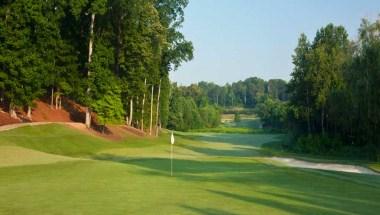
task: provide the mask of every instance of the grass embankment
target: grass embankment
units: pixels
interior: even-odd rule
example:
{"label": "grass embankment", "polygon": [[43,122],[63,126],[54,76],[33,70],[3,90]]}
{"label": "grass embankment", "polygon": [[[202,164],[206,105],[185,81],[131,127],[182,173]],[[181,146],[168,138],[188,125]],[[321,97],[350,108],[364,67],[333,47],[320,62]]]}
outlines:
{"label": "grass embankment", "polygon": [[380,198],[380,181],[378,176],[296,169],[279,166],[262,158],[261,145],[279,140],[281,136],[273,134],[206,134],[200,135],[188,133],[177,135],[174,150],[174,176],[170,178],[170,149],[168,134],[164,134],[158,139],[128,138],[124,141],[112,142],[85,134],[67,127],[58,125],[49,125],[16,129],[0,133],[0,147],[18,147],[24,149],[53,153],[66,157],[74,156],[76,159],[40,165],[27,164],[0,168],[0,214],[377,214],[380,209],[378,202]]}

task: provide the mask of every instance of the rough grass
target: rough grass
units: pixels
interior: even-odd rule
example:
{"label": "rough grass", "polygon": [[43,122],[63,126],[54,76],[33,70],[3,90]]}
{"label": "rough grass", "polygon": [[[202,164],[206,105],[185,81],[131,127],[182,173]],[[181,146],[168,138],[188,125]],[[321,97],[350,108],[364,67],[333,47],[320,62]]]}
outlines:
{"label": "rough grass", "polygon": [[376,176],[288,168],[275,165],[261,158],[260,146],[269,142],[277,141],[282,137],[275,135],[253,134],[249,135],[237,134],[206,134],[202,135],[183,133],[176,134],[174,170],[174,176],[170,177],[170,149],[168,134],[163,134],[159,139],[128,139],[122,142],[112,142],[89,136],[63,126],[50,125],[31,128],[22,128],[7,132],[0,133],[0,145],[13,145],[25,147],[29,150],[35,150],[70,156],[92,158],[87,160],[78,160],[40,165],[5,167],[0,168],[0,214],[301,214],[377,214],[380,209],[378,202],[380,198],[380,178]]}
{"label": "rough grass", "polygon": [[368,164],[368,167],[373,170],[377,172],[380,172],[380,164],[378,163],[370,163],[372,164]]}

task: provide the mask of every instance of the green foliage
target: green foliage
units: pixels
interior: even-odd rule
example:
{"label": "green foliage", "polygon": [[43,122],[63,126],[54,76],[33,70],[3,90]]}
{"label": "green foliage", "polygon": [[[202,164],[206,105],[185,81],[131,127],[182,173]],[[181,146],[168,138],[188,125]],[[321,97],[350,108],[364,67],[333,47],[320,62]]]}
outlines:
{"label": "green foliage", "polygon": [[190,129],[199,128],[202,126],[202,121],[197,107],[194,101],[190,98],[183,97],[179,97],[177,98],[172,98],[172,100],[170,106],[170,110],[171,110],[169,115],[168,128],[171,129],[180,130],[185,131]]}
{"label": "green foliage", "polygon": [[256,113],[263,123],[263,126],[268,128],[281,129],[285,129],[287,124],[288,106],[286,102],[284,102],[268,97],[263,102],[258,104],[256,108]]}
{"label": "green foliage", "polygon": [[97,118],[101,124],[106,125],[106,123],[119,123],[123,121],[124,116],[124,112],[123,105],[121,99],[121,90],[116,86],[112,86],[111,84],[111,87],[105,91],[101,98],[98,99],[93,101],[91,106],[93,109],[97,114]]}
{"label": "green foliage", "polygon": [[212,105],[208,105],[206,99],[206,103],[202,103],[197,104],[192,97],[187,95],[183,91],[184,88],[178,87],[173,83],[172,90],[172,94],[170,100],[170,107],[169,105],[170,113],[168,119],[168,128],[178,130],[185,131],[190,129],[194,129],[208,127],[216,127],[220,124],[221,118],[221,112],[219,108]]}
{"label": "green foliage", "polygon": [[342,142],[338,139],[336,138],[332,139],[327,137],[328,136],[322,136],[316,135],[314,136],[306,136],[298,138],[297,141],[293,147],[296,152],[305,153],[307,153],[319,155],[323,154],[332,155],[336,155],[338,151],[342,150],[342,146],[343,146]]}
{"label": "green foliage", "polygon": [[289,91],[291,95],[289,111],[289,119],[290,127],[296,136],[305,136],[311,135],[306,138],[302,137],[297,141],[296,146],[307,152],[320,154],[337,152],[349,154],[354,154],[358,157],[365,157],[369,159],[377,159],[380,150],[379,139],[379,126],[380,118],[376,111],[380,106],[376,99],[380,95],[377,90],[380,79],[377,71],[379,70],[380,42],[378,22],[372,23],[364,20],[359,30],[360,36],[358,41],[349,43],[346,31],[343,27],[330,24],[318,31],[312,44],[309,43],[305,35],[301,35],[293,60],[295,66],[289,86]]}
{"label": "green foliage", "polygon": [[287,85],[285,81],[278,79],[272,79],[268,81],[254,77],[244,80],[222,86],[207,82],[201,82],[185,87],[180,87],[182,95],[191,96],[197,104],[199,106],[216,105],[225,109],[229,109],[238,107],[253,108],[265,97],[269,96],[269,97],[283,101],[288,100]]}
{"label": "green foliage", "polygon": [[[170,87],[169,72],[178,68],[182,62],[191,60],[193,56],[193,47],[191,42],[187,41],[179,29],[184,20],[184,9],[189,1],[181,0],[162,0],[158,1],[148,0],[144,1],[136,0],[72,0],[68,1],[60,0],[19,0],[0,2],[0,97],[5,100],[2,104],[10,104],[10,107],[32,105],[33,100],[45,97],[54,91],[54,95],[63,95],[71,98],[85,106],[91,107],[99,116],[101,123],[120,119],[124,112],[129,108],[131,99],[135,105],[133,110],[134,118],[133,125],[139,125],[140,120],[149,118],[148,114],[142,115],[142,99],[144,94],[146,99],[145,113],[149,113],[148,98],[154,97],[152,106],[157,107],[158,87],[161,82],[160,108],[159,113],[152,114],[160,116],[163,126],[167,125],[169,109],[169,99]],[[151,86],[154,86],[154,94],[150,95]]]}
{"label": "green foliage", "polygon": [[240,122],[241,120],[240,113],[238,112],[237,111],[234,115],[234,122]]}

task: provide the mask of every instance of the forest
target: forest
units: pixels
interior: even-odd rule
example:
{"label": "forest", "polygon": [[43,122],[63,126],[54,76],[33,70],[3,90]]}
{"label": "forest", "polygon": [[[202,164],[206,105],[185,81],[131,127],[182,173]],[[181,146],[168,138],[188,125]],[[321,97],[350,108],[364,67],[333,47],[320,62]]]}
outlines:
{"label": "forest", "polygon": [[380,117],[379,113],[380,107],[379,99],[380,93],[378,88],[380,81],[380,20],[372,23],[364,19],[359,30],[359,38],[355,41],[350,41],[344,27],[330,24],[318,30],[311,43],[303,33],[300,37],[293,56],[294,70],[288,86],[288,90],[291,96],[288,108],[288,126],[298,140],[295,147],[303,151],[314,153],[334,154],[339,153],[356,157],[364,157],[379,161],[380,137],[379,123]]}
{"label": "forest", "polygon": [[108,123],[123,122],[142,129],[149,125],[151,130],[153,124],[157,126],[166,125],[168,117],[170,81],[169,72],[176,70],[181,64],[193,58],[193,46],[179,30],[184,20],[184,8],[188,5],[188,0],[56,0],[5,0],[0,3],[0,107],[9,112],[12,117],[17,118],[16,109],[26,109],[28,118],[32,118],[32,110],[35,100],[48,97],[52,106],[60,107],[62,97],[69,98],[86,107],[86,125],[90,127],[95,112],[98,123],[104,124]]}
{"label": "forest", "polygon": [[[254,109],[258,109],[264,113],[264,104],[268,101],[274,101],[278,104],[282,104],[288,100],[287,85],[286,81],[279,79],[273,79],[268,81],[255,77],[221,86],[211,82],[206,82],[202,81],[197,84],[192,84],[189,86],[178,86],[175,82],[172,86],[172,91],[170,103],[170,112],[168,128],[178,130],[187,130],[192,129],[217,127],[220,123],[220,115],[223,113],[243,113],[245,108],[248,113],[252,114]],[[236,108],[243,109],[237,112]],[[265,122],[264,115],[261,115]]]}
{"label": "forest", "polygon": [[359,37],[355,41],[350,40],[345,27],[329,24],[317,31],[315,37],[310,40],[302,33],[293,56],[294,69],[289,82],[279,79],[265,80],[255,77],[222,86],[209,82],[201,82],[187,86],[179,86],[169,80],[169,73],[174,71],[183,63],[192,60],[194,47],[180,31],[184,20],[184,9],[188,4],[188,0],[29,0],[6,0],[0,2],[0,108],[17,118],[16,110],[23,109],[31,119],[35,100],[49,98],[52,107],[60,108],[62,97],[69,98],[86,107],[85,123],[89,127],[95,122],[104,125],[110,123],[124,123],[143,130],[162,127],[178,130],[185,130],[219,126],[221,114],[236,107],[252,109],[262,120],[264,127],[277,129],[290,134],[290,142],[286,147],[296,151],[317,154],[343,154],[377,160],[380,150],[380,104],[378,87],[380,82],[380,21],[371,22],[364,19],[359,30]]}

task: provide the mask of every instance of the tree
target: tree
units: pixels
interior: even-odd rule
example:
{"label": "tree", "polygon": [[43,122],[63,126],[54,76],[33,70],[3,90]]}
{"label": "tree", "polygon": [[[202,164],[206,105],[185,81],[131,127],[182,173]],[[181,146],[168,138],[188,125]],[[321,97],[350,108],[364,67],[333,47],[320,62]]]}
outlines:
{"label": "tree", "polygon": [[290,100],[292,105],[297,109],[300,114],[298,115],[303,121],[306,117],[307,125],[307,130],[310,135],[312,128],[311,121],[312,109],[312,105],[314,98],[311,94],[311,76],[310,72],[309,65],[310,64],[308,59],[311,51],[311,46],[305,34],[301,34],[301,35],[298,41],[298,45],[293,56],[294,69],[291,75],[292,77],[288,85],[288,89],[290,94],[291,99]]}
{"label": "tree", "polygon": [[320,113],[320,125],[322,134],[325,133],[326,108],[328,101],[328,96],[336,89],[340,89],[343,85],[343,67],[347,56],[349,45],[348,36],[343,26],[334,27],[336,26],[329,24],[324,28],[320,29],[317,33],[312,46],[313,50],[310,56],[311,84],[311,93],[315,98],[315,104]]}
{"label": "tree", "polygon": [[168,122],[169,104],[169,97],[171,84],[169,78],[169,73],[176,70],[182,63],[193,59],[193,52],[194,48],[192,43],[185,38],[183,34],[179,30],[184,20],[184,9],[188,4],[188,0],[158,0],[154,2],[160,18],[160,22],[164,29],[165,40],[166,42],[162,49],[162,53],[160,61],[161,62],[159,72],[160,70],[159,76],[162,81],[161,88],[161,94],[160,109],[162,125],[166,126]]}

